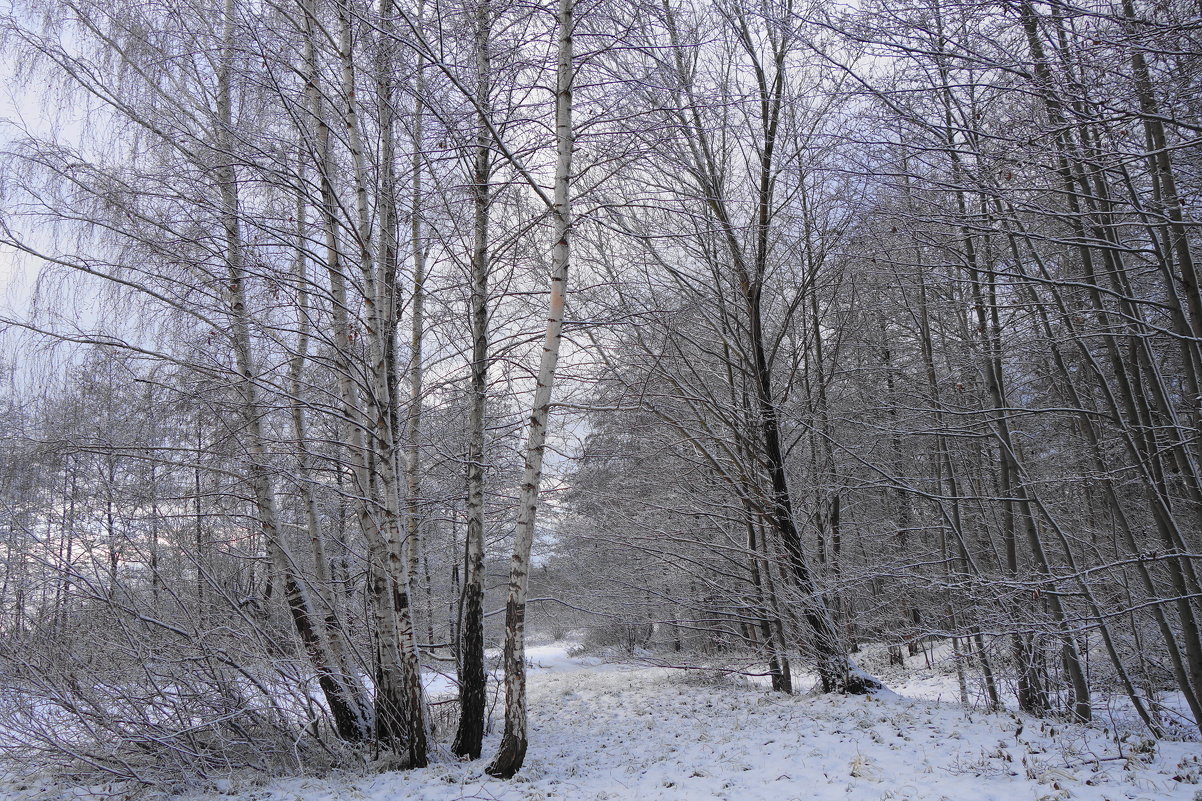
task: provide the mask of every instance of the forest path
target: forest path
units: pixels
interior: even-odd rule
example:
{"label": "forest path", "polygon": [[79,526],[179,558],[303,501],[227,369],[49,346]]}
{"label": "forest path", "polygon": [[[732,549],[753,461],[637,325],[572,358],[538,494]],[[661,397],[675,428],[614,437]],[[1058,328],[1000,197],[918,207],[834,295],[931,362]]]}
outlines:
{"label": "forest path", "polygon": [[1039,801],[1043,799],[1193,801],[1202,771],[1202,750],[1193,743],[1161,743],[1151,752],[1140,752],[1134,740],[1119,746],[1101,731],[1027,720],[1020,733],[1013,717],[967,712],[955,705],[889,695],[882,697],[783,696],[707,673],[605,664],[591,658],[574,659],[559,645],[530,648],[531,742],[526,767],[514,781],[502,782],[483,775],[484,761],[467,764],[441,761],[424,770],[341,780],[288,780],[231,794],[246,801],[372,801],[489,799],[493,801],[787,801],[902,801]]}
{"label": "forest path", "polygon": [[[523,771],[508,783],[483,775],[485,761],[455,762],[441,743],[430,767],[416,771],[279,779],[258,783],[230,780],[224,790],[175,797],[192,801],[688,801],[1102,801],[1194,801],[1202,797],[1202,750],[1197,743],[1165,742],[1152,745],[1133,735],[1119,744],[1103,730],[1022,718],[967,711],[956,704],[887,693],[879,697],[776,694],[740,678],[705,671],[613,664],[591,657],[573,657],[563,644],[528,648],[531,722],[530,750]],[[122,798],[121,794],[46,786],[13,794],[0,787],[0,801],[77,801]],[[916,672],[919,693],[935,694],[948,678]],[[487,755],[496,748],[500,721],[484,744]]]}

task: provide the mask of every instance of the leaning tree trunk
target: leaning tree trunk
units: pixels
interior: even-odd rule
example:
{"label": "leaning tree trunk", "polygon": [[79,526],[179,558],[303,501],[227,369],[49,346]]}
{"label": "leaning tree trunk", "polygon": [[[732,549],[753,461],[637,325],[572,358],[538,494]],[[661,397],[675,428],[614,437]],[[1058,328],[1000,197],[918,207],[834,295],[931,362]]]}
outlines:
{"label": "leaning tree trunk", "polygon": [[[308,258],[305,243],[308,234],[305,219],[307,209],[303,194],[298,192],[296,210],[296,258],[294,278],[297,296],[297,339],[289,367],[289,402],[297,451],[297,474],[302,504],[314,564],[313,599],[318,603],[328,637],[331,658],[339,673],[335,678],[344,688],[352,716],[336,719],[340,736],[345,739],[366,740],[370,733],[368,702],[362,686],[347,663],[351,648],[346,636],[340,602],[331,574],[316,492],[316,469],[310,447],[310,439],[303,393],[303,373],[309,358],[310,326],[309,280],[306,265]],[[298,159],[298,176],[302,167]]]}
{"label": "leaning tree trunk", "polygon": [[527,724],[524,631],[527,585],[550,403],[560,348],[569,264],[572,221],[569,189],[572,170],[573,135],[572,122],[573,44],[573,0],[560,0],[558,14],[558,49],[555,109],[557,156],[552,214],[554,228],[548,318],[529,426],[506,610],[506,638],[503,658],[505,671],[505,729],[497,754],[486,770],[490,775],[509,779],[522,767],[527,747]]}
{"label": "leaning tree trunk", "polygon": [[268,466],[263,425],[266,409],[259,398],[257,371],[253,354],[245,285],[247,274],[240,222],[238,187],[233,160],[233,101],[231,63],[233,56],[233,0],[225,0],[223,44],[217,82],[217,126],[216,149],[222,162],[216,171],[224,237],[230,325],[238,379],[237,384],[249,459],[250,479],[258,519],[262,530],[274,578],[283,582],[282,594],[332,714],[338,734],[345,739],[358,740],[366,735],[366,714],[334,654],[324,620],[317,614],[305,583],[294,567],[299,563],[291,556],[279,524],[277,498]]}

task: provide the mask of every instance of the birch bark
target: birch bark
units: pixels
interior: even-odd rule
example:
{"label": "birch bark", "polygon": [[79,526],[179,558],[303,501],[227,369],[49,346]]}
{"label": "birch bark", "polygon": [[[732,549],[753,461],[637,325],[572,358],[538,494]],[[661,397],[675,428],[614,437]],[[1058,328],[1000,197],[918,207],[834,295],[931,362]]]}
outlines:
{"label": "birch bark", "polygon": [[552,213],[554,236],[552,255],[548,317],[527,435],[526,452],[506,608],[506,636],[503,659],[505,672],[505,728],[497,754],[486,770],[490,775],[509,779],[522,767],[527,748],[526,672],[524,634],[529,563],[534,533],[551,398],[560,349],[570,256],[572,217],[570,190],[574,136],[572,122],[574,0],[559,0],[557,19],[558,37],[555,108],[556,148],[557,152]]}

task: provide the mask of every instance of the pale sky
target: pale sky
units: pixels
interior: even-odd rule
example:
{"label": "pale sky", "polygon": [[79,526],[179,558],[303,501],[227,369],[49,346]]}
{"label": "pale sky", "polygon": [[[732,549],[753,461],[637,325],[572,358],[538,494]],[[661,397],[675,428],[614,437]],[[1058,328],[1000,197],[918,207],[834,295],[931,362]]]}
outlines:
{"label": "pale sky", "polygon": [[[6,54],[0,54],[0,74],[6,79],[0,82],[0,151],[5,151],[13,140],[21,135],[23,130],[37,132],[47,127],[41,104],[35,94],[11,78],[17,73],[11,50]],[[0,306],[17,310],[27,305],[32,286],[33,270],[32,265],[22,264],[10,249],[0,244]]]}

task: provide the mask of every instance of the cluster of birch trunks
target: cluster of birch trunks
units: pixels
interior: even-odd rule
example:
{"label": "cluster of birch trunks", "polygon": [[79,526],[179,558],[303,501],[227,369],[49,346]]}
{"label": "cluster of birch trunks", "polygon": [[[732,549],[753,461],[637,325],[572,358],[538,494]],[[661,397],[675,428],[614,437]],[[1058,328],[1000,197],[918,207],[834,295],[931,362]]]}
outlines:
{"label": "cluster of birch trunks", "polygon": [[[144,780],[248,768],[278,772],[371,759],[386,767],[424,767],[441,741],[459,758],[480,759],[495,712],[490,674],[499,678],[504,727],[488,773],[511,778],[526,758],[526,611],[535,628],[676,663],[724,662],[768,672],[774,690],[793,693],[808,672],[824,692],[874,692],[882,683],[856,664],[861,645],[880,646],[885,671],[923,653],[945,655],[965,702],[1087,721],[1116,708],[1156,736],[1196,736],[1202,717],[1202,549],[1202,231],[1202,32],[1195,3],[1105,0],[824,4],[782,0],[548,0],[320,0],[122,5],[107,0],[21,1],[0,22],[24,121],[10,126],[0,182],[0,256],[33,278],[0,313],[9,350],[0,416],[0,674],[13,689],[0,705],[0,751],[77,770]],[[448,696],[428,697],[423,683],[439,672],[453,679]]]}

